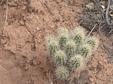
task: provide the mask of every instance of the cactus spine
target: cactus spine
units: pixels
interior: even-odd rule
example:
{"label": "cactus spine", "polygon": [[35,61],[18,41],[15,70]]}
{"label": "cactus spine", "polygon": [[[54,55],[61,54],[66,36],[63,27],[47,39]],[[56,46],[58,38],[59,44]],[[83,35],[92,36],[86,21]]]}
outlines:
{"label": "cactus spine", "polygon": [[67,67],[63,66],[58,66],[56,69],[55,74],[56,72],[56,77],[59,79],[64,80],[68,79],[69,75],[69,69],[68,71]]}
{"label": "cactus spine", "polygon": [[61,49],[64,49],[69,37],[68,34],[68,30],[65,28],[61,28],[63,29],[59,28],[58,30],[59,36],[59,44]]}
{"label": "cactus spine", "polygon": [[82,64],[83,66],[83,57],[80,55],[75,55],[75,56],[70,58],[68,62],[68,66],[70,70],[73,70],[81,66]]}
{"label": "cactus spine", "polygon": [[92,36],[93,37],[90,37],[86,39],[86,43],[90,45],[88,46],[91,46],[92,49],[96,49],[98,46],[99,42],[97,38]]}
{"label": "cactus spine", "polygon": [[73,56],[74,56],[76,48],[76,46],[73,40],[69,40],[66,45],[66,47],[65,52],[68,57],[69,58]]}
{"label": "cactus spine", "polygon": [[90,46],[86,44],[84,44],[84,46],[83,44],[79,50],[79,54],[80,52],[81,56],[85,57],[89,57],[87,56],[91,55],[91,46]]}
{"label": "cactus spine", "polygon": [[79,45],[82,43],[83,43],[85,37],[85,33],[82,27],[80,26],[78,27],[76,27],[73,34],[74,34],[73,37],[74,42]]}
{"label": "cactus spine", "polygon": [[56,52],[54,56],[54,62],[58,65],[62,65],[66,63],[67,59],[66,55],[65,54],[62,50],[60,50]]}
{"label": "cactus spine", "polygon": [[54,39],[53,38],[49,38],[48,43],[48,47],[50,55],[51,56],[52,56],[56,53],[55,52],[59,50],[59,46],[58,42]]}

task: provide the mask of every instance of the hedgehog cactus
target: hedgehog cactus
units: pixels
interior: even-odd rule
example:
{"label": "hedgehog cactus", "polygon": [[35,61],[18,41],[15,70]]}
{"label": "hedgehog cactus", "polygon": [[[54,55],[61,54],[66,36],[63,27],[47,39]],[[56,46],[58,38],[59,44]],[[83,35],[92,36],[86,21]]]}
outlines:
{"label": "hedgehog cactus", "polygon": [[64,49],[69,37],[68,34],[68,30],[65,28],[61,28],[63,29],[59,29],[58,34],[59,32],[59,44],[61,49]]}
{"label": "hedgehog cactus", "polygon": [[56,72],[56,77],[59,79],[63,80],[67,80],[69,76],[69,69],[68,71],[67,67],[63,66],[58,66],[56,69],[55,74]]}
{"label": "hedgehog cactus", "polygon": [[67,59],[67,58],[65,54],[62,50],[60,50],[56,52],[53,59],[56,64],[58,65],[62,65],[66,63]]}
{"label": "hedgehog cactus", "polygon": [[59,50],[59,45],[57,41],[53,39],[49,39],[48,44],[49,51],[51,56],[52,56],[56,53],[55,52]]}
{"label": "hedgehog cactus", "polygon": [[85,63],[87,63],[88,60],[87,59],[91,57],[92,51],[93,51],[98,47],[98,43],[99,43],[97,39],[98,38],[92,37],[88,37],[90,38],[85,37],[85,32],[83,28],[79,26],[80,27],[76,27],[74,31],[73,30],[71,36],[66,28],[59,28],[58,31],[58,38],[57,36],[55,40],[55,37],[52,38],[48,40],[48,47],[50,54],[51,55],[56,67],[55,71],[56,75],[57,78],[63,80],[67,80],[71,72],[78,68],[81,69]]}
{"label": "hedgehog cactus", "polygon": [[81,46],[79,50],[79,54],[80,52],[81,56],[85,57],[89,57],[87,56],[91,55],[91,46],[90,46],[86,44],[85,44]]}
{"label": "hedgehog cactus", "polygon": [[74,56],[76,50],[76,46],[74,41],[73,40],[69,40],[66,44],[65,52],[69,59],[71,56]]}
{"label": "hedgehog cactus", "polygon": [[99,42],[97,38],[95,37],[90,37],[86,39],[86,43],[90,45],[92,49],[96,49],[98,46]]}
{"label": "hedgehog cactus", "polygon": [[68,66],[70,70],[73,70],[79,67],[83,64],[83,57],[80,55],[75,55],[75,56],[70,58],[68,62]]}
{"label": "hedgehog cactus", "polygon": [[83,43],[85,37],[85,33],[82,27],[80,26],[78,27],[76,27],[73,34],[73,39],[75,43],[79,45],[79,44]]}

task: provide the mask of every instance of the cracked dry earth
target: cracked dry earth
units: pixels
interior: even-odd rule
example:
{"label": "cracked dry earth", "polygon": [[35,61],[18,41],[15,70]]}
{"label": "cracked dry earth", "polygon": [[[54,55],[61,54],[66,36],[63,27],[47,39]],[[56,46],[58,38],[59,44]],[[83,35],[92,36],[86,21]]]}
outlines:
{"label": "cracked dry earth", "polygon": [[[56,34],[56,29],[62,26],[71,29],[79,24],[78,23],[77,21],[79,16],[82,12],[82,10],[83,0],[71,0],[73,1],[65,0],[31,0],[31,4],[28,4],[27,0],[17,0],[17,2],[12,0],[8,0],[8,9],[6,4],[0,5],[0,84],[50,84],[49,77],[47,74],[53,69],[52,65],[49,63],[47,59],[48,55],[46,47],[46,42],[45,37],[50,34]],[[94,53],[92,56],[91,60],[88,62],[87,67],[80,71],[79,73],[75,72],[74,77],[75,77],[74,84],[112,84],[113,65],[108,62],[106,53],[103,49],[99,47]],[[101,39],[101,43],[104,43],[109,45],[107,46],[111,46],[113,39],[110,40],[104,37],[105,38]],[[58,81],[57,81],[52,84],[64,84]],[[8,12],[7,16],[7,20],[6,17],[6,12]],[[7,23],[5,26],[5,21],[7,21]],[[79,76],[78,77],[75,75],[79,74]],[[53,75],[52,73],[51,76]]]}

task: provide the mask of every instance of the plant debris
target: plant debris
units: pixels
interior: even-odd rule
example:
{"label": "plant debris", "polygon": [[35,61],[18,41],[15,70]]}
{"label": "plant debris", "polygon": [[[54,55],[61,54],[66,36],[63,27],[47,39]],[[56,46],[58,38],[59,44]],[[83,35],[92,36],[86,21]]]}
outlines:
{"label": "plant debris", "polygon": [[107,35],[111,35],[113,32],[113,0],[107,0],[109,1],[105,0],[106,1],[102,0],[91,0],[93,1],[89,1],[88,4],[86,1],[86,5],[82,15],[80,18],[79,23],[80,21],[80,25],[81,25],[90,31],[91,31],[94,26],[96,25],[95,29],[94,30],[94,31],[103,32]]}

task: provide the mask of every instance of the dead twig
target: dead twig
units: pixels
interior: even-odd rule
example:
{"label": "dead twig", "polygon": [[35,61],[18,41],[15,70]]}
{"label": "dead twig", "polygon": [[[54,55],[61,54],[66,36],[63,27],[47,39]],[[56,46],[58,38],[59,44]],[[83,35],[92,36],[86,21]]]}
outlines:
{"label": "dead twig", "polygon": [[91,30],[87,36],[88,38],[96,27],[97,25],[97,24],[95,24],[93,28]]}
{"label": "dead twig", "polygon": [[[43,1],[39,0],[42,5],[43,7],[47,9],[47,10],[50,14],[51,15],[53,16],[54,15],[50,9],[47,5],[46,3],[42,3],[42,2]],[[38,1],[38,0],[37,0],[37,1]]]}
{"label": "dead twig", "polygon": [[109,33],[110,35],[113,31],[113,29],[111,29]]}
{"label": "dead twig", "polygon": [[104,44],[102,44],[101,46],[100,44],[101,50],[102,48],[105,52],[106,54],[107,52],[108,57],[112,57],[113,54],[112,49],[113,48],[110,48]]}
{"label": "dead twig", "polygon": [[108,0],[108,5],[106,11],[106,21],[108,25],[111,25],[110,21],[108,20],[110,20],[109,17],[109,10],[111,2],[111,0]]}
{"label": "dead twig", "polygon": [[5,19],[4,26],[2,32],[2,36],[4,31],[4,30],[7,24],[8,16],[8,0],[7,0],[6,4],[6,8]]}
{"label": "dead twig", "polygon": [[25,23],[25,27],[32,37],[32,43],[31,47],[33,48],[31,48],[34,52],[36,49],[36,41],[35,40],[36,36],[35,36],[37,32],[34,34],[29,30],[28,25],[27,27]]}
{"label": "dead twig", "polygon": [[0,64],[0,68],[4,69],[6,73],[7,72],[8,74],[8,70],[6,68],[1,65]]}

